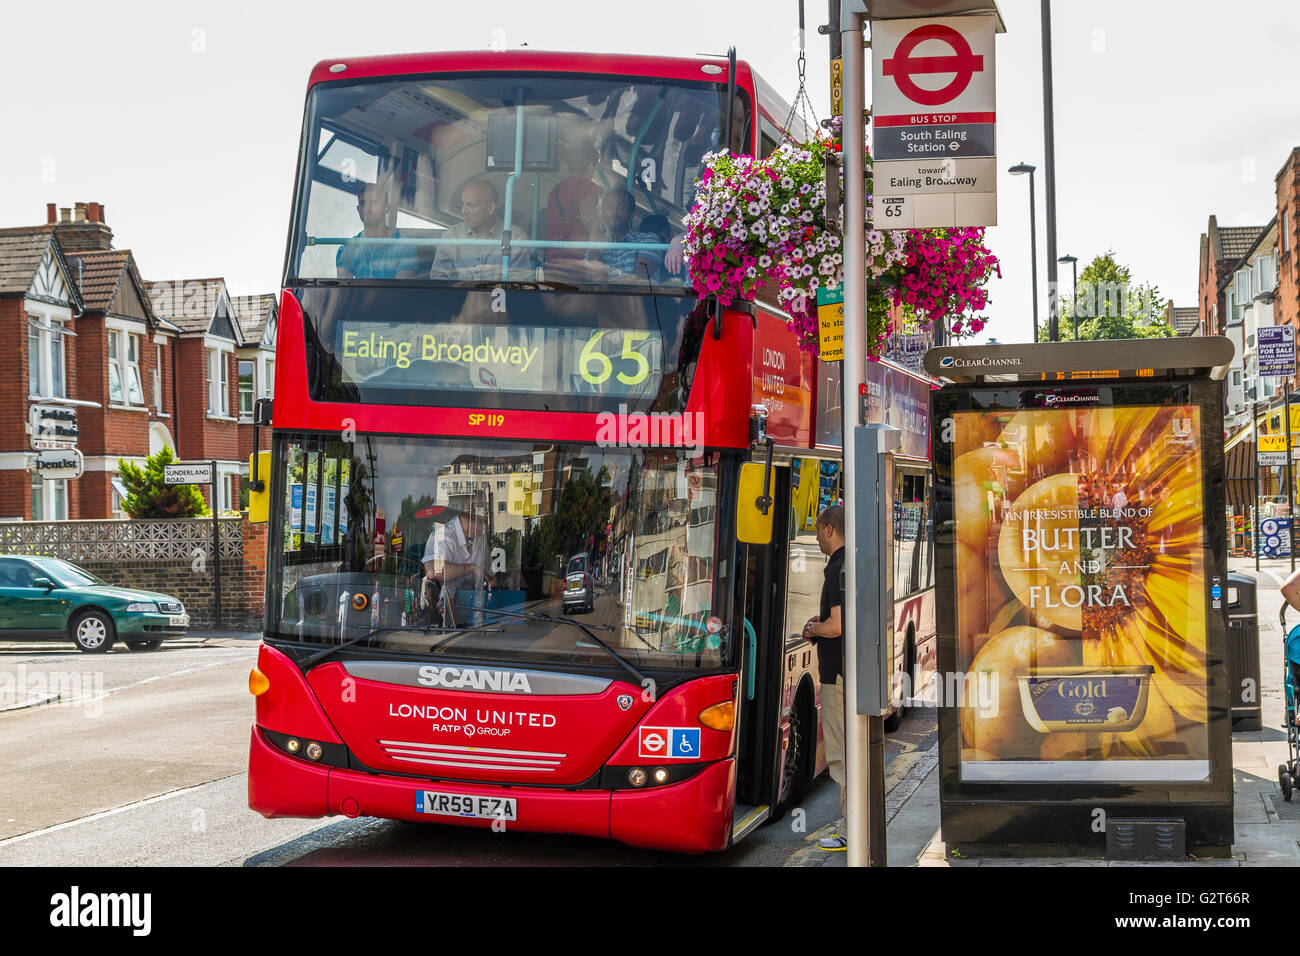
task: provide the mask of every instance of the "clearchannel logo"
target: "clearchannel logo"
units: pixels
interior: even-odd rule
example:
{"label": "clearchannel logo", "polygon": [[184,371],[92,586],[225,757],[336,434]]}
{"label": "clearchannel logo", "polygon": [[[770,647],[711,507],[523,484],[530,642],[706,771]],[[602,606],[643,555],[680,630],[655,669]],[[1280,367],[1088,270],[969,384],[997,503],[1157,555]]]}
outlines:
{"label": "clearchannel logo", "polygon": [[971,357],[967,358],[949,355],[940,358],[939,364],[941,368],[978,368],[1011,367],[1023,365],[1023,358],[1016,356],[993,356]]}
{"label": "clearchannel logo", "polygon": [[1089,404],[1096,404],[1100,402],[1100,395],[1092,391],[1092,393],[1047,393],[1042,396],[1043,406],[1059,406]]}

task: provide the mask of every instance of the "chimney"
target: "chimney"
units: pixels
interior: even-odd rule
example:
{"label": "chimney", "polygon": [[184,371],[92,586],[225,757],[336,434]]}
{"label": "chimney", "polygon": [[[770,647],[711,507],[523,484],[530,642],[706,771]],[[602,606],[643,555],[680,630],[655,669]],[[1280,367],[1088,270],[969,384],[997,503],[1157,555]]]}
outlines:
{"label": "chimney", "polygon": [[55,224],[58,220],[57,204],[53,203],[47,203],[47,224]]}
{"label": "chimney", "polygon": [[[72,254],[91,251],[105,251],[113,248],[113,232],[104,221],[104,208],[102,204],[91,202],[80,202],[75,204],[75,208],[61,207],[59,220],[55,223],[50,212],[55,235],[64,251]],[[51,205],[46,211],[54,209]]]}

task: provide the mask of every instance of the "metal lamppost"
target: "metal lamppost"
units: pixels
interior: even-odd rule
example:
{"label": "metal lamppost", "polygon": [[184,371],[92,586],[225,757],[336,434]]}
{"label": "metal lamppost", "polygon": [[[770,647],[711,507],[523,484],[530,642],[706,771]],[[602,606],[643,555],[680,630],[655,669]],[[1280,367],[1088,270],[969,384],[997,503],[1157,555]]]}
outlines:
{"label": "metal lamppost", "polygon": [[1022,175],[1028,172],[1029,182],[1031,233],[1031,256],[1033,336],[1032,341],[1037,342],[1039,338],[1037,282],[1036,231],[1034,174],[1036,166],[1021,163],[1010,168],[1008,172],[1014,175]]}
{"label": "metal lamppost", "polygon": [[1072,314],[1074,337],[1075,342],[1079,341],[1077,303],[1077,257],[1070,255],[1066,255],[1058,258],[1059,263],[1072,265],[1073,278],[1071,308]]}

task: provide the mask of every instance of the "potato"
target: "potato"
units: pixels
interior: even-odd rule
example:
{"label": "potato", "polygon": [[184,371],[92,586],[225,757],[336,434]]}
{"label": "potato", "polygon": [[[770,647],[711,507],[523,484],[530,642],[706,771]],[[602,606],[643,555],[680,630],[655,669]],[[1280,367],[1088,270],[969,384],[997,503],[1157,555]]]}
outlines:
{"label": "potato", "polygon": [[[1077,476],[1069,472],[1050,476],[1034,484],[1016,499],[1013,508],[1015,515],[1002,523],[997,552],[1003,576],[1017,597],[1040,623],[1080,631],[1082,627],[1082,604],[1083,600],[1079,528]],[[1041,511],[1074,513],[1072,517],[1024,519],[1025,514]]]}
{"label": "potato", "polygon": [[[990,639],[976,656],[968,673],[966,706],[962,710],[963,746],[986,751],[1001,759],[1032,759],[1038,757],[1044,736],[1034,730],[1024,718],[1017,675],[1036,667],[1063,666],[1078,663],[1078,642],[1035,627],[1018,626],[1004,630]],[[986,688],[991,692],[993,706],[979,707],[982,701],[974,699],[979,690]]]}

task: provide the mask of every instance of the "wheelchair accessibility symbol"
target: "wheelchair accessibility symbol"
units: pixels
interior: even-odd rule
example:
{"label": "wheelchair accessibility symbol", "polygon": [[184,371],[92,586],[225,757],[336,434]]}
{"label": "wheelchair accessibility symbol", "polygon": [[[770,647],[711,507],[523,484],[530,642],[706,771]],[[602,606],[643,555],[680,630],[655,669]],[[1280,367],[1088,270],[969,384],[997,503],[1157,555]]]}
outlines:
{"label": "wheelchair accessibility symbol", "polygon": [[670,757],[685,758],[697,758],[699,755],[701,731],[697,728],[674,728],[671,733],[670,748]]}

